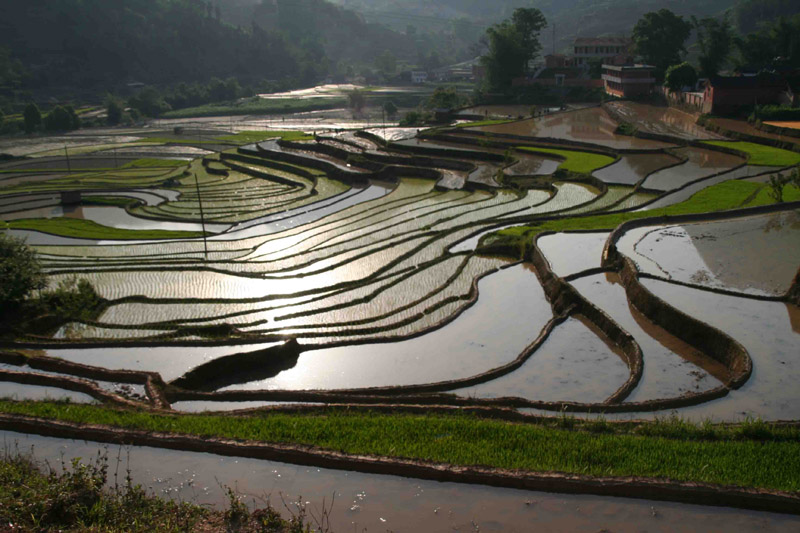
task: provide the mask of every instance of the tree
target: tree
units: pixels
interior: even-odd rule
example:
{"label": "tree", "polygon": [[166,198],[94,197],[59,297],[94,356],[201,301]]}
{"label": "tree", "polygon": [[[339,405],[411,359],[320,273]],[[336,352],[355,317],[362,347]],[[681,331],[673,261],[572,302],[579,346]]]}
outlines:
{"label": "tree", "polygon": [[398,109],[394,102],[390,100],[385,103],[383,107],[386,114],[389,118],[393,118],[397,115]]}
{"label": "tree", "polygon": [[356,89],[349,92],[348,97],[349,107],[358,112],[360,112],[364,107],[366,103],[366,99],[363,92]]}
{"label": "tree", "polygon": [[667,68],[672,65],[679,64],[682,56],[686,51],[684,44],[690,35],[692,28],[691,23],[667,9],[662,9],[657,12],[646,13],[634,26],[632,37],[636,53],[642,56],[645,62],[656,67],[656,76],[662,78]]}
{"label": "tree", "polygon": [[24,115],[25,131],[29,134],[41,127],[42,121],[42,117],[41,112],[35,103],[31,103],[24,109]]}
{"label": "tree", "polygon": [[0,308],[4,311],[15,311],[25,299],[34,291],[44,289],[46,285],[46,278],[43,272],[34,252],[20,239],[8,235],[0,232]]}
{"label": "tree", "polygon": [[709,17],[699,20],[692,18],[693,24],[697,32],[697,43],[701,53],[699,59],[701,74],[705,77],[716,76],[729,57],[734,40],[733,30],[727,12],[721,20]]}
{"label": "tree", "polygon": [[397,67],[397,59],[395,55],[387,49],[382,54],[375,59],[375,65],[377,69],[386,76],[390,76],[394,75]]}
{"label": "tree", "polygon": [[426,108],[431,109],[455,109],[463,106],[464,102],[464,98],[457,92],[455,88],[451,88],[437,87],[426,103]]}
{"label": "tree", "polygon": [[488,52],[480,59],[486,70],[487,91],[505,91],[511,87],[513,79],[523,76],[526,71],[528,62],[537,56],[541,48],[538,37],[540,32],[546,25],[546,19],[539,9],[531,8],[519,8],[514,11],[511,19],[495,25],[487,29],[488,45]]}
{"label": "tree", "polygon": [[683,62],[683,63],[671,66],[667,69],[665,77],[665,85],[672,91],[680,91],[683,87],[696,85],[698,77],[697,72],[693,66],[687,62]]}
{"label": "tree", "polygon": [[117,125],[121,122],[124,110],[122,101],[109,93],[106,98],[107,123],[110,125]]}
{"label": "tree", "polygon": [[44,126],[47,131],[68,131],[80,128],[80,119],[72,106],[63,107],[57,106],[47,114],[44,119]]}

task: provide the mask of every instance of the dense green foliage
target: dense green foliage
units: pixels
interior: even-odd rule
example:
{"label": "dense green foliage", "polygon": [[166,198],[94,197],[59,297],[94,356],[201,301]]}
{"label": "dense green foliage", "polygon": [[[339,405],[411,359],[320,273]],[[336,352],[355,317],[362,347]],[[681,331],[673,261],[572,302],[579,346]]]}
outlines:
{"label": "dense green foliage", "polygon": [[783,17],[763,23],[758,29],[742,37],[735,37],[734,42],[740,56],[739,61],[745,65],[759,65],[764,66],[776,64],[800,67],[800,41],[797,37],[800,32],[800,4],[793,2],[796,15],[789,17]]}
{"label": "dense green foliage", "polygon": [[683,62],[669,67],[666,72],[665,79],[665,83],[666,87],[673,91],[679,91],[684,87],[692,87],[697,83],[698,76],[697,72],[693,66],[687,62]]}
{"label": "dense green foliage", "polygon": [[744,33],[752,32],[782,17],[790,17],[796,14],[800,13],[800,5],[794,0],[741,0],[737,4],[734,10],[735,21],[740,31]]}
{"label": "dense green foliage", "polygon": [[46,130],[54,132],[63,131],[67,131],[79,129],[81,125],[81,121],[77,114],[72,106],[68,106],[64,107],[59,105],[52,109],[44,118],[44,125]]}
{"label": "dense green foliage", "polygon": [[667,9],[662,9],[657,12],[646,13],[634,26],[632,36],[636,52],[644,58],[645,62],[656,67],[657,73],[662,76],[670,66],[680,63],[682,54],[687,53],[684,44],[690,35],[692,27],[690,23]]}
{"label": "dense green foliage", "polygon": [[520,8],[515,10],[510,19],[490,27],[487,31],[488,43],[488,51],[481,59],[482,63],[486,69],[486,91],[491,92],[501,92],[510,89],[514,79],[522,76],[526,73],[528,62],[536,58],[541,48],[539,41],[539,33],[547,24],[544,16],[538,9],[526,8]]}
{"label": "dense green foliage", "polygon": [[[743,430],[698,428],[692,430],[677,423],[644,431],[616,429],[603,420],[579,424],[571,429],[535,424],[518,424],[463,415],[406,415],[332,409],[320,414],[271,414],[246,416],[218,415],[190,415],[176,416],[116,410],[100,406],[0,401],[0,411],[63,420],[80,424],[97,424],[148,431],[167,432],[277,443],[303,444],[358,455],[377,455],[460,465],[479,465],[527,471],[553,471],[602,476],[643,476],[794,491],[800,489],[800,442],[796,430],[781,431],[759,423],[747,425]],[[568,419],[566,426],[574,426],[574,421]]]}
{"label": "dense green foliage", "polygon": [[39,108],[35,103],[31,103],[26,106],[23,114],[24,120],[25,132],[29,134],[40,128],[42,123],[42,116]]}
{"label": "dense green foliage", "polygon": [[722,18],[716,18],[708,17],[701,20],[693,19],[693,25],[697,33],[697,44],[700,50],[699,62],[701,75],[706,77],[716,76],[723,67],[731,54],[734,40],[733,28],[730,22],[727,12]]}
{"label": "dense green foliage", "polygon": [[3,314],[14,311],[34,291],[43,289],[46,285],[46,279],[33,251],[20,239],[10,236],[4,232],[0,232],[0,308]]}
{"label": "dense green foliage", "polygon": [[794,108],[786,106],[757,106],[754,111],[752,118],[763,122],[770,121],[796,121],[800,120],[800,108]]}

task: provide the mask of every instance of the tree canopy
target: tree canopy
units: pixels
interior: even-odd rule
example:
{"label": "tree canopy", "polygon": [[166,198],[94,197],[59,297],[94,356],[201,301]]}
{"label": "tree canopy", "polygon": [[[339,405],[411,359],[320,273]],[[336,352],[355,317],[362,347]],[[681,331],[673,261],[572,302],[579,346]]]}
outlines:
{"label": "tree canopy", "polygon": [[513,80],[525,74],[528,62],[536,57],[542,48],[539,42],[539,33],[547,24],[545,17],[540,10],[533,8],[518,8],[513,13],[511,19],[495,25],[487,29],[488,45],[488,51],[481,59],[482,63],[486,69],[486,89],[491,92],[509,90]]}
{"label": "tree canopy", "polygon": [[0,307],[4,312],[13,311],[34,291],[44,289],[46,285],[46,278],[33,251],[22,240],[0,232]]}
{"label": "tree canopy", "polygon": [[693,24],[697,32],[697,44],[701,52],[699,60],[701,75],[707,77],[716,75],[728,60],[733,46],[734,38],[733,29],[727,13],[720,19],[710,17],[699,20],[693,18]]}
{"label": "tree canopy", "polygon": [[633,30],[632,36],[636,52],[643,57],[646,62],[656,67],[658,76],[661,77],[671,65],[681,63],[682,55],[686,53],[685,44],[692,30],[692,24],[681,17],[666,9],[662,9],[657,12],[651,12],[644,15],[636,24]]}
{"label": "tree canopy", "polygon": [[666,71],[665,80],[665,84],[667,88],[673,91],[680,91],[683,87],[692,86],[697,82],[698,77],[696,69],[692,65],[687,62],[684,62],[679,64],[670,66]]}

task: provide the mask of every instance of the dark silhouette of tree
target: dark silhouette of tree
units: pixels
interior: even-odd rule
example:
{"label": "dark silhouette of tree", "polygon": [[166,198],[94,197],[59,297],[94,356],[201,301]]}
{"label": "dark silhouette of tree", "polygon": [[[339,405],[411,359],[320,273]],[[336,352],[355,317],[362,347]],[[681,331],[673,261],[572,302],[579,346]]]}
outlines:
{"label": "dark silhouette of tree", "polygon": [[113,95],[109,94],[106,98],[107,123],[110,125],[117,125],[121,122],[124,110],[123,104],[121,100]]}
{"label": "dark silhouette of tree", "polygon": [[46,277],[43,272],[34,252],[20,239],[0,233],[0,308],[5,312],[14,311],[34,290],[43,290],[46,286]]}
{"label": "dark silhouette of tree", "polygon": [[77,129],[80,127],[80,120],[72,106],[64,107],[60,106],[56,106],[44,117],[44,126],[47,131],[67,131]]}
{"label": "dark silhouette of tree", "polygon": [[727,12],[721,19],[711,18],[706,18],[699,20],[692,18],[693,24],[697,32],[697,44],[701,52],[699,60],[701,75],[708,77],[717,75],[728,59],[730,55],[734,40],[734,34]]}
{"label": "dark silhouette of tree", "polygon": [[671,91],[678,91],[687,86],[693,86],[696,84],[698,77],[697,72],[693,66],[687,62],[683,62],[683,63],[671,66],[667,69],[665,77],[665,84]]}
{"label": "dark silhouette of tree", "polygon": [[669,66],[680,63],[682,56],[686,51],[684,44],[690,35],[692,28],[691,23],[667,9],[662,9],[656,12],[646,13],[635,25],[632,33],[632,37],[636,53],[642,56],[645,62],[656,67],[656,76],[661,79]]}
{"label": "dark silhouette of tree", "polygon": [[490,92],[506,91],[511,88],[513,79],[523,76],[526,72],[528,62],[537,56],[541,48],[539,41],[539,33],[546,25],[546,19],[539,9],[531,8],[518,8],[513,13],[511,19],[495,25],[487,29],[488,45],[488,51],[481,59],[482,63],[486,69],[486,89]]}
{"label": "dark silhouette of tree", "polygon": [[25,131],[29,134],[40,128],[42,123],[42,116],[38,106],[34,103],[30,103],[25,109],[23,115],[24,117]]}

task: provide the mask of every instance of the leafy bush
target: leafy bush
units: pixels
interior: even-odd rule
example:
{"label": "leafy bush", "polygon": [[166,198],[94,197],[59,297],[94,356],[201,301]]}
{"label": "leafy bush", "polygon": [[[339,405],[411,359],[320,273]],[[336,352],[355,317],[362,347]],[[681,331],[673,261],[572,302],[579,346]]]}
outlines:
{"label": "leafy bush", "polygon": [[82,321],[91,320],[102,303],[102,300],[89,281],[72,276],[59,282],[57,289],[42,293],[39,302],[43,312],[54,315],[63,320],[75,320]]}
{"label": "leafy bush", "polygon": [[800,108],[794,108],[786,106],[758,106],[755,110],[751,118],[762,121],[795,121],[800,120]]}
{"label": "leafy bush", "polygon": [[0,307],[4,313],[15,311],[24,300],[30,296],[33,291],[40,290],[46,286],[46,278],[34,253],[21,239],[10,236],[5,233],[0,233]]}

